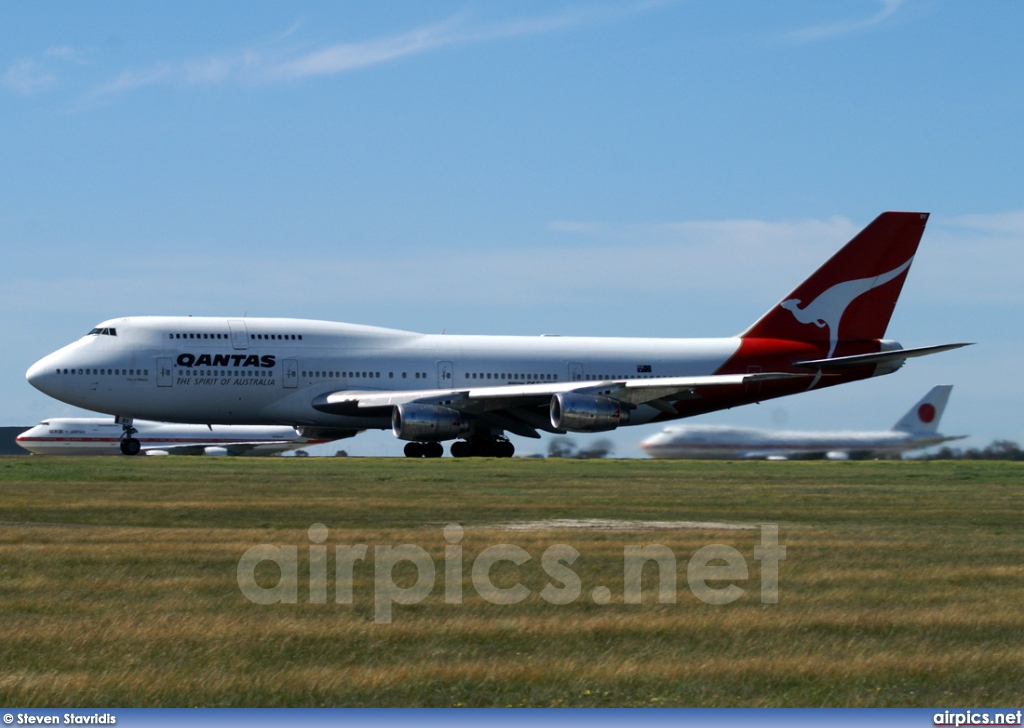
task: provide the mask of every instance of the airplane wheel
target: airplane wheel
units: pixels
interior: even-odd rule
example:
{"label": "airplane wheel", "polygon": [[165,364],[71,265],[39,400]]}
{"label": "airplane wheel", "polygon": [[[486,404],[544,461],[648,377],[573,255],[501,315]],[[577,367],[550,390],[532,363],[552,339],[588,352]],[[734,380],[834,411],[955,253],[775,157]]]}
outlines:
{"label": "airplane wheel", "polygon": [[509,440],[478,439],[474,441],[458,441],[452,444],[451,449],[452,456],[457,458],[466,457],[497,457],[501,458],[512,457],[515,451],[514,446]]}
{"label": "airplane wheel", "polygon": [[404,448],[404,453],[407,458],[420,458],[424,456],[422,445],[416,442],[408,442]]}
{"label": "airplane wheel", "polygon": [[424,444],[424,456],[430,458],[438,458],[443,456],[443,445],[439,442],[432,442]]}
{"label": "airplane wheel", "polygon": [[120,450],[124,455],[133,456],[139,454],[141,447],[139,440],[132,438],[126,438],[120,442]]}

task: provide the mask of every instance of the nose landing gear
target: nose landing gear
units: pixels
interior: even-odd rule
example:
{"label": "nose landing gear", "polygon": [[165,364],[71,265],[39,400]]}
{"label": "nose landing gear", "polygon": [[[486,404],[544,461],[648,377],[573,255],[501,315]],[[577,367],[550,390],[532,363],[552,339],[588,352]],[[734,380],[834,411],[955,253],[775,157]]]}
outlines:
{"label": "nose landing gear", "polygon": [[115,417],[115,423],[122,425],[123,431],[120,442],[120,451],[125,455],[131,456],[138,455],[141,450],[141,442],[133,436],[139,432],[133,425],[133,418]]}

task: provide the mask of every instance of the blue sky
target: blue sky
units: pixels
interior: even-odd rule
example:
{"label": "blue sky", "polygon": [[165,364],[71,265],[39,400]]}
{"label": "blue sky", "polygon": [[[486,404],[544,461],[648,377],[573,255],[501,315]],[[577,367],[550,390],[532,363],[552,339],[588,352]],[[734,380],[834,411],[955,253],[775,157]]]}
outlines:
{"label": "blue sky", "polygon": [[[10,334],[0,369],[0,424],[22,425],[75,411],[35,391],[23,379],[28,365],[109,317],[152,314],[294,316],[364,323],[426,332],[667,336],[727,336],[743,330],[883,209],[922,210],[933,214],[887,335],[907,346],[977,340],[970,348],[910,362],[896,375],[699,418],[697,422],[796,428],[885,428],[936,383],[955,385],[942,430],[981,446],[998,437],[1024,442],[1024,383],[1016,374],[1023,355],[1024,204],[1020,172],[1024,167],[1024,4],[914,0],[815,2],[721,2],[47,3],[7,4],[0,25],[0,299]],[[401,450],[389,435],[371,434],[341,445],[351,453],[390,454]],[[617,452],[628,456],[656,426],[615,433]],[[547,449],[519,440],[520,451]]]}

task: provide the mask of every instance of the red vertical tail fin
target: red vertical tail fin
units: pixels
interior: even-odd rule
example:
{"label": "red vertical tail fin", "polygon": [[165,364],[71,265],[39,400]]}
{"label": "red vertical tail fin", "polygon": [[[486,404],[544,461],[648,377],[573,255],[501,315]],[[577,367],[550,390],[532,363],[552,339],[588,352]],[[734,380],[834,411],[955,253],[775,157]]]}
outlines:
{"label": "red vertical tail fin", "polygon": [[885,212],[874,220],[815,272],[742,334],[742,338],[767,338],[809,342],[828,346],[828,356],[832,355],[839,340],[873,340],[883,338],[928,219],[928,213],[906,212]]}

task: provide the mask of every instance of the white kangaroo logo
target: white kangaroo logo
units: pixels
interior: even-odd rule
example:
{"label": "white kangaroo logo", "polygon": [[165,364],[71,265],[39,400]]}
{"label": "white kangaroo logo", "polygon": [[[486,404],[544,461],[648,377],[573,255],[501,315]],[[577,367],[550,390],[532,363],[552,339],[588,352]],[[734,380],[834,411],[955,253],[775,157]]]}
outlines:
{"label": "white kangaroo logo", "polygon": [[801,324],[813,324],[820,328],[829,327],[830,347],[827,358],[831,357],[837,345],[840,321],[851,303],[861,295],[894,279],[908,269],[913,259],[912,255],[905,263],[894,269],[878,276],[842,282],[827,289],[804,307],[800,307],[801,300],[796,298],[783,301],[780,306],[790,311]]}

